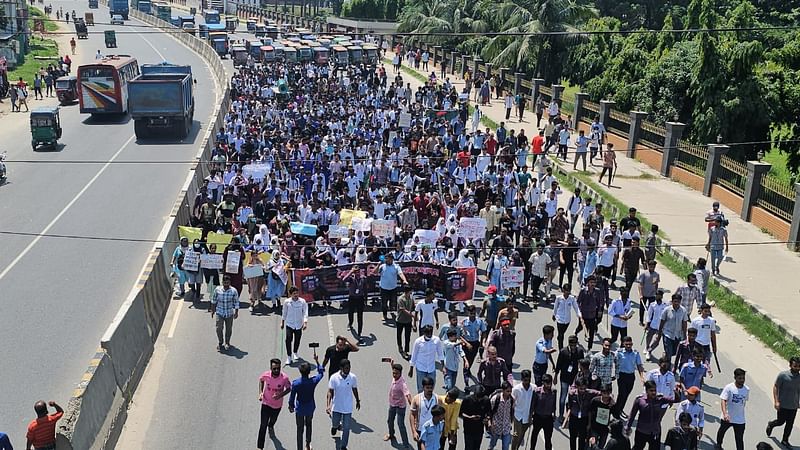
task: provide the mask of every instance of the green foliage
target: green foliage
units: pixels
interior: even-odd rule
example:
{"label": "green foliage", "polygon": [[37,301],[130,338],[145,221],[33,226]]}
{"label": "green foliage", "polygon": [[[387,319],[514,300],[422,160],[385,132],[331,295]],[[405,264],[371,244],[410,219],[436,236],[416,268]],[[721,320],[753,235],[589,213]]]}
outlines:
{"label": "green foliage", "polygon": [[341,17],[364,19],[384,19],[385,3],[383,0],[349,0],[342,6]]}
{"label": "green foliage", "polygon": [[341,16],[342,12],[343,0],[331,0],[330,4],[331,6],[332,12],[334,16]]}

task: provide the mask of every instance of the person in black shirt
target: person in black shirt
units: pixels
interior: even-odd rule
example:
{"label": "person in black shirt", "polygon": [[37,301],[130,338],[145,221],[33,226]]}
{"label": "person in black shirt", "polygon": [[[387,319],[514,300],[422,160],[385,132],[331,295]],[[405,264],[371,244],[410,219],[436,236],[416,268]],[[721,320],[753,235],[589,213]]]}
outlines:
{"label": "person in black shirt", "polygon": [[688,413],[684,412],[679,415],[678,419],[679,425],[669,430],[664,443],[665,447],[670,450],[697,450],[698,446],[698,432],[696,428],[691,426],[692,420],[692,416]]}
{"label": "person in black shirt", "polygon": [[564,277],[566,274],[569,285],[572,284],[576,260],[575,256],[578,250],[578,244],[573,233],[569,233],[567,240],[561,248],[560,250],[559,273],[559,286],[564,286]]}
{"label": "person in black shirt", "polygon": [[636,216],[636,212],[637,212],[636,208],[631,207],[629,210],[629,216],[621,219],[620,224],[621,229],[628,230],[630,223],[634,223],[637,231],[641,232],[641,224],[640,220]]}
{"label": "person in black shirt", "polygon": [[568,337],[568,346],[563,348],[559,351],[554,372],[554,383],[557,383],[559,375],[561,376],[560,383],[559,412],[559,420],[563,420],[564,411],[568,394],[569,388],[573,383],[578,372],[580,362],[585,356],[585,351],[582,346],[578,343],[578,337],[574,335]]}
{"label": "person in black shirt", "polygon": [[606,384],[600,389],[601,394],[595,397],[591,400],[589,408],[590,425],[590,438],[589,442],[590,446],[596,445],[601,448],[605,445],[609,432],[608,426],[612,417],[613,411],[615,411],[615,400],[612,396],[612,384]]}
{"label": "person in black shirt", "polygon": [[533,249],[530,238],[527,236],[523,236],[522,241],[522,246],[516,249],[522,261],[524,269],[523,294],[523,299],[528,299],[527,295],[530,282],[531,272],[531,264],[529,260],[533,253]]}
{"label": "person in black shirt", "polygon": [[489,399],[485,396],[484,387],[478,384],[472,387],[472,393],[462,400],[459,415],[463,422],[464,450],[479,450],[483,438],[484,428],[484,424],[491,412],[491,407]]}
{"label": "person in black shirt", "polygon": [[348,329],[353,330],[354,315],[356,316],[357,322],[357,333],[360,344],[362,339],[363,323],[363,315],[366,299],[366,279],[363,275],[362,269],[357,266],[353,266],[349,273],[343,277],[343,281],[349,282],[348,317]]}
{"label": "person in black shirt", "polygon": [[342,360],[347,359],[351,352],[358,352],[359,348],[357,344],[351,343],[345,336],[336,336],[336,343],[326,349],[322,365],[323,367],[329,363],[328,372],[329,377],[333,374],[338,373],[340,368],[340,364]]}

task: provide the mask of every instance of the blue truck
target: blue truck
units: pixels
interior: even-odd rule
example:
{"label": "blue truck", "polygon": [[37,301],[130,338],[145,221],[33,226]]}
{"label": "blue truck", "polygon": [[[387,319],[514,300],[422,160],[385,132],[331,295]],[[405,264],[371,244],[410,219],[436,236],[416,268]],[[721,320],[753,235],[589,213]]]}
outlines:
{"label": "blue truck", "polygon": [[193,94],[194,82],[190,65],[176,65],[165,62],[158,64],[145,64],[140,67],[141,75],[128,82],[128,110],[134,122],[134,130],[137,138],[142,139],[159,134],[184,139],[190,132],[193,125],[193,116],[195,104]]}
{"label": "blue truck", "polygon": [[152,5],[150,1],[148,0],[139,0],[137,6],[138,11],[139,11],[145,14],[152,14]]}
{"label": "blue truck", "polygon": [[129,7],[128,0],[110,0],[109,2],[110,16],[121,15],[124,20],[128,20],[129,12]]}

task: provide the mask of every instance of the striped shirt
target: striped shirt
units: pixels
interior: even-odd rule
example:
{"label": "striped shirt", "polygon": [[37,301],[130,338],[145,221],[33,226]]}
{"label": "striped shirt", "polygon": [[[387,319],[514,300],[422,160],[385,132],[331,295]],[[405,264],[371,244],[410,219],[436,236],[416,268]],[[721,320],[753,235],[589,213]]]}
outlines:
{"label": "striped shirt", "polygon": [[63,416],[63,412],[57,412],[40,418],[34,419],[28,426],[26,438],[30,441],[34,448],[46,448],[55,444],[55,433],[57,421]]}
{"label": "striped shirt", "polygon": [[239,295],[236,289],[232,287],[227,288],[226,290],[224,286],[218,286],[215,290],[211,303],[216,306],[216,313],[219,317],[226,318],[233,316],[235,312],[239,309]]}

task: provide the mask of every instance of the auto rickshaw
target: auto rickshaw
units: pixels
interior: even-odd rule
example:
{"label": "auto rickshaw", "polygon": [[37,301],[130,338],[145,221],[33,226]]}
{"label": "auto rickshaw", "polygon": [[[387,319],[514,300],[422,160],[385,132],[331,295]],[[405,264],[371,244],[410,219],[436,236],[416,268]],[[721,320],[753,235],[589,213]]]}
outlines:
{"label": "auto rickshaw", "polygon": [[66,105],[76,101],[78,97],[77,82],[77,76],[63,76],[56,79],[55,86],[57,97],[61,105]]}
{"label": "auto rickshaw", "polygon": [[58,107],[39,107],[31,111],[30,116],[30,120],[32,139],[32,149],[35,151],[39,145],[49,145],[56,149],[58,140],[62,135],[62,130],[60,120]]}
{"label": "auto rickshaw", "polygon": [[76,21],[74,25],[78,39],[88,39],[88,32],[87,27],[85,21],[81,18],[77,21]]}
{"label": "auto rickshaw", "polygon": [[104,33],[105,40],[105,44],[107,48],[116,48],[117,46],[116,38],[114,30],[105,30]]}
{"label": "auto rickshaw", "polygon": [[94,26],[93,13],[90,12],[86,12],[85,15],[85,22],[87,26]]}

